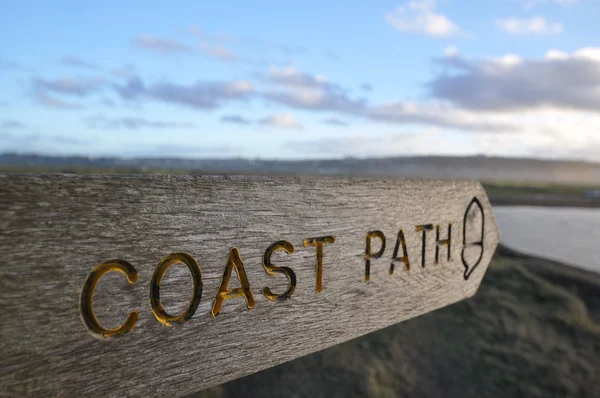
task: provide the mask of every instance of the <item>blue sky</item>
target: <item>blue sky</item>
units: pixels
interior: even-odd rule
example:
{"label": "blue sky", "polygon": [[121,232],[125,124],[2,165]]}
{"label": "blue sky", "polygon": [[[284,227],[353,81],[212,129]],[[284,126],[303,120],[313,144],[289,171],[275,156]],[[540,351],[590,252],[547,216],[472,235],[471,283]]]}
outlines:
{"label": "blue sky", "polygon": [[415,0],[359,2],[287,2],[265,1],[231,3],[132,1],[4,2],[0,20],[0,86],[0,152],[129,156],[313,158],[443,154],[448,155],[480,154],[600,160],[600,3],[594,0],[502,0],[474,2]]}

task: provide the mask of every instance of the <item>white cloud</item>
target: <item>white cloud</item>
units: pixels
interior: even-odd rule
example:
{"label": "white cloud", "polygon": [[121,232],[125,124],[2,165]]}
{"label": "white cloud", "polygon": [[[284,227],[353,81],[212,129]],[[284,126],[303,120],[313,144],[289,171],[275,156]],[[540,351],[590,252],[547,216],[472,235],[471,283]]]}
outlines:
{"label": "white cloud", "polygon": [[252,124],[252,122],[244,117],[240,115],[232,114],[234,115],[225,115],[220,118],[221,123],[228,123],[242,125],[247,125]]}
{"label": "white cloud", "polygon": [[341,86],[329,82],[325,77],[318,75],[312,75],[298,70],[292,67],[273,67],[269,70],[268,77],[268,81],[277,87],[268,91],[263,95],[270,100],[293,108],[317,111],[330,111],[344,113],[361,113],[365,106],[365,101],[361,99],[353,99],[348,96],[346,91]]}
{"label": "white cloud", "polygon": [[310,74],[302,72],[291,66],[287,67],[279,67],[275,66],[270,68],[268,75],[269,80],[275,83],[290,86],[295,86],[307,88],[322,88],[330,84],[324,76]]}
{"label": "white cloud", "polygon": [[546,51],[545,57],[546,59],[551,60],[566,60],[570,57],[568,53],[553,49]]}
{"label": "white cloud", "polygon": [[71,55],[67,56],[64,56],[61,60],[62,64],[76,68],[89,69],[102,69],[97,65],[89,62],[77,56]]}
{"label": "white cloud", "polygon": [[385,15],[386,21],[395,28],[401,31],[424,34],[435,37],[445,37],[455,35],[461,32],[460,28],[446,16],[435,11],[436,5],[435,0],[412,0],[407,3],[399,6],[394,12],[390,12]]}
{"label": "white cloud", "polygon": [[559,60],[580,59],[593,61],[600,62],[600,48],[587,47],[587,48],[578,49],[571,54],[554,49],[548,50],[545,55],[545,58],[549,60]]}
{"label": "white cloud", "polygon": [[112,69],[110,72],[111,75],[116,77],[123,78],[131,78],[137,75],[137,73],[136,68],[132,65],[123,65],[123,66]]}
{"label": "white cloud", "polygon": [[103,86],[108,82],[103,77],[89,78],[78,78],[64,77],[53,80],[49,80],[41,78],[32,78],[32,85],[35,91],[40,92],[53,92],[58,94],[82,97],[87,96],[99,90]]}
{"label": "white cloud", "polygon": [[246,99],[253,91],[253,86],[248,81],[243,81],[223,82],[200,82],[190,86],[174,84],[164,82],[155,84],[147,90],[147,94],[151,97],[167,102],[177,103],[200,109],[211,109],[220,106],[221,101]]}
{"label": "white cloud", "polygon": [[164,55],[179,53],[191,53],[191,49],[188,47],[182,44],[172,40],[157,37],[150,35],[141,35],[133,40],[133,46],[142,49],[153,51],[159,54]]}
{"label": "white cloud", "polygon": [[425,102],[426,103],[402,102],[396,102],[379,105],[370,108],[366,116],[371,120],[397,124],[419,124],[440,127],[466,132],[489,133],[508,133],[516,131],[516,127],[504,117],[487,113],[475,112],[455,107],[450,105],[435,101]]}
{"label": "white cloud", "polygon": [[84,107],[79,104],[72,103],[66,102],[62,100],[52,96],[47,93],[43,91],[36,91],[33,96],[36,101],[37,102],[42,105],[50,108],[66,110],[81,109]]}
{"label": "white cloud", "polygon": [[78,109],[84,107],[80,104],[66,102],[54,95],[77,97],[84,98],[96,93],[106,86],[107,82],[103,77],[89,78],[82,78],[64,77],[55,79],[32,78],[31,82],[33,97],[38,103],[47,107],[58,109]]}
{"label": "white cloud", "polygon": [[200,48],[203,53],[224,62],[236,62],[238,59],[230,50],[221,45],[211,45],[205,42],[200,44]]}
{"label": "white cloud", "polygon": [[422,129],[417,132],[409,133],[365,134],[353,134],[340,137],[327,137],[315,140],[292,140],[285,143],[284,148],[302,155],[314,156],[315,152],[321,155],[339,157],[346,156],[375,157],[409,155],[462,155],[475,154],[475,147],[470,144],[469,140],[457,140],[456,135],[452,135],[438,129]]}
{"label": "white cloud", "polygon": [[456,56],[459,54],[458,50],[456,46],[447,46],[444,51],[444,55],[447,57],[451,57]]}
{"label": "white cloud", "polygon": [[278,127],[289,128],[295,128],[297,129],[302,128],[302,125],[297,121],[293,115],[289,114],[276,114],[269,117],[259,120],[260,125],[261,124]]}
{"label": "white cloud", "polygon": [[587,47],[575,51],[573,54],[573,58],[586,59],[591,61],[600,62],[600,48],[595,48]]}
{"label": "white cloud", "polygon": [[534,16],[533,18],[527,19],[512,18],[500,19],[496,21],[497,26],[502,30],[510,34],[517,35],[544,35],[561,33],[563,31],[563,27],[561,23],[547,21],[544,17],[538,16]]}
{"label": "white cloud", "polygon": [[246,80],[230,81],[202,81],[187,85],[171,83],[165,80],[148,86],[140,77],[132,77],[123,85],[113,85],[114,89],[121,98],[125,100],[136,100],[142,98],[149,98],[169,103],[183,105],[200,110],[203,109],[207,110],[219,108],[227,101],[242,100],[248,100],[254,93],[254,88],[252,84]]}
{"label": "white cloud", "polygon": [[514,155],[516,150],[520,151],[522,155],[547,158],[576,158],[594,161],[600,161],[600,137],[597,132],[600,128],[600,115],[586,113],[578,111],[567,110],[545,109],[547,110],[528,111],[518,115],[513,115],[511,119],[519,126],[519,134],[501,135],[483,134],[478,136],[477,144],[483,153],[494,155]]}
{"label": "white cloud", "polygon": [[520,64],[524,61],[523,60],[519,55],[515,54],[507,54],[501,57],[491,58],[492,62],[495,62],[496,65],[505,67],[509,68]]}
{"label": "white cloud", "polygon": [[330,117],[323,120],[322,123],[325,124],[338,127],[347,127],[349,126],[348,122],[345,121],[335,117]]}
{"label": "white cloud", "polygon": [[[368,119],[402,125],[436,126],[443,136],[470,137],[474,142],[474,152],[492,155],[512,156],[517,155],[550,158],[575,158],[600,161],[600,68],[600,48],[581,48],[569,53],[554,49],[548,50],[543,58],[526,58],[513,54],[493,58],[469,59],[452,52],[439,61],[449,69],[443,71],[429,85],[432,99],[424,102],[405,102],[401,101],[369,107],[367,113]],[[408,149],[421,151],[426,149],[408,145]]]}
{"label": "white cloud", "polygon": [[428,84],[433,98],[450,102],[455,106],[474,111],[520,112],[529,109],[553,108],[558,109],[572,109],[600,113],[600,48],[584,48],[568,54],[554,49],[547,52],[544,58],[523,58],[513,54],[497,58],[487,58],[476,60],[467,59],[460,56],[446,57],[438,61],[447,68]]}
{"label": "white cloud", "polygon": [[143,129],[188,129],[196,127],[193,123],[186,122],[159,120],[150,120],[140,117],[129,117],[111,118],[107,117],[102,114],[99,114],[85,119],[88,125],[93,128],[106,129],[111,130],[124,128],[132,130]]}
{"label": "white cloud", "polygon": [[483,130],[475,134],[468,134],[463,131],[451,131],[445,128],[421,127],[411,129],[409,133],[389,133],[377,134],[366,132],[348,134],[348,135],[309,140],[291,140],[285,144],[286,149],[310,156],[317,154],[328,156],[361,156],[436,155],[468,155],[481,154],[503,156],[520,156],[546,158],[570,158],[600,161],[600,137],[597,133],[600,129],[600,115],[591,115],[581,111],[548,109],[544,110],[531,110],[517,114],[507,113],[474,113],[469,115],[475,123],[483,123],[489,120],[514,126],[511,134],[501,134]]}

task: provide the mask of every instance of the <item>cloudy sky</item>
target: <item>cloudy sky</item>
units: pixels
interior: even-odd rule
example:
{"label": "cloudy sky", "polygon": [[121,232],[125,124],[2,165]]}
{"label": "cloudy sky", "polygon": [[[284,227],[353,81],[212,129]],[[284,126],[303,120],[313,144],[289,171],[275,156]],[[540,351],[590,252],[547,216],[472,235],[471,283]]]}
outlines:
{"label": "cloudy sky", "polygon": [[600,1],[596,0],[488,0],[470,2],[455,0],[289,2],[275,1],[217,2],[112,1],[22,1],[4,1],[0,18],[0,152],[129,156],[312,158],[427,154],[460,155],[476,154],[600,160]]}

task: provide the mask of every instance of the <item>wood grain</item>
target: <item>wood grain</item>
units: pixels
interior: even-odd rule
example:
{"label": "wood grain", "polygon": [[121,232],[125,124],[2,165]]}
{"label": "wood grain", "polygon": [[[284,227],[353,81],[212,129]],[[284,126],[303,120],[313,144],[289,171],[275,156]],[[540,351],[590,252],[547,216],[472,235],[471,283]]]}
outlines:
{"label": "wood grain", "polygon": [[[0,175],[0,395],[104,396],[186,394],[288,361],[464,299],[476,292],[500,237],[486,194],[477,181],[359,180],[331,178],[138,176]],[[203,294],[195,315],[185,323],[167,327],[156,320],[150,307],[149,290],[153,271],[161,259],[174,252],[185,252],[195,258],[202,270]],[[103,326],[117,327],[133,309],[139,312],[139,319],[130,333],[108,339],[93,338],[80,319],[79,299],[85,279],[96,265],[111,259],[128,260],[137,270],[140,278],[130,285],[121,273],[109,272],[100,279],[94,297],[94,311]],[[221,313],[213,318],[211,310],[229,253],[234,246],[239,249],[256,304],[249,310],[243,297],[224,301]],[[464,280],[463,251],[463,222],[478,223],[482,215],[464,215],[474,196],[481,202],[485,224],[482,263]],[[161,300],[167,312],[175,314],[186,309],[193,290],[189,270],[178,263],[167,270],[161,288]],[[269,275],[261,263],[265,248],[279,240],[289,241],[296,249],[291,255],[279,250],[271,258],[274,265],[293,268],[298,286],[287,301],[270,301],[262,293],[264,286],[281,295],[289,285],[284,274]],[[365,283],[365,239],[368,231],[383,231],[387,244],[382,258],[371,260],[370,281]],[[316,294],[316,247],[303,247],[304,239],[332,235],[336,242],[324,245],[322,291]],[[408,272],[397,262],[393,275],[388,274],[396,238],[399,228],[404,231],[411,268]],[[448,223],[452,224],[451,261],[447,261],[445,247],[440,245],[440,263],[435,265],[435,225],[441,225],[441,236],[446,238]],[[415,226],[432,224],[434,229],[427,232],[425,266],[421,266],[422,236]],[[477,258],[477,246],[464,249],[468,263]],[[240,286],[234,270],[229,288]],[[372,239],[372,253],[380,248],[380,240]]]}

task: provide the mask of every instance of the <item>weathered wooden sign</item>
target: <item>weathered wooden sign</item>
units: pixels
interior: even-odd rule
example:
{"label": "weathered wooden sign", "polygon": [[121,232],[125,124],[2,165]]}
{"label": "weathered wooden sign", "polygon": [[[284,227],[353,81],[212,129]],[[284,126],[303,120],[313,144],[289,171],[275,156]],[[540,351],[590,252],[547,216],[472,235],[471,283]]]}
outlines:
{"label": "weathered wooden sign", "polygon": [[464,299],[476,292],[500,237],[488,200],[480,183],[459,181],[361,180],[325,178],[130,176],[0,175],[0,386],[7,395],[50,395],[57,396],[186,394],[245,375],[342,342]]}

